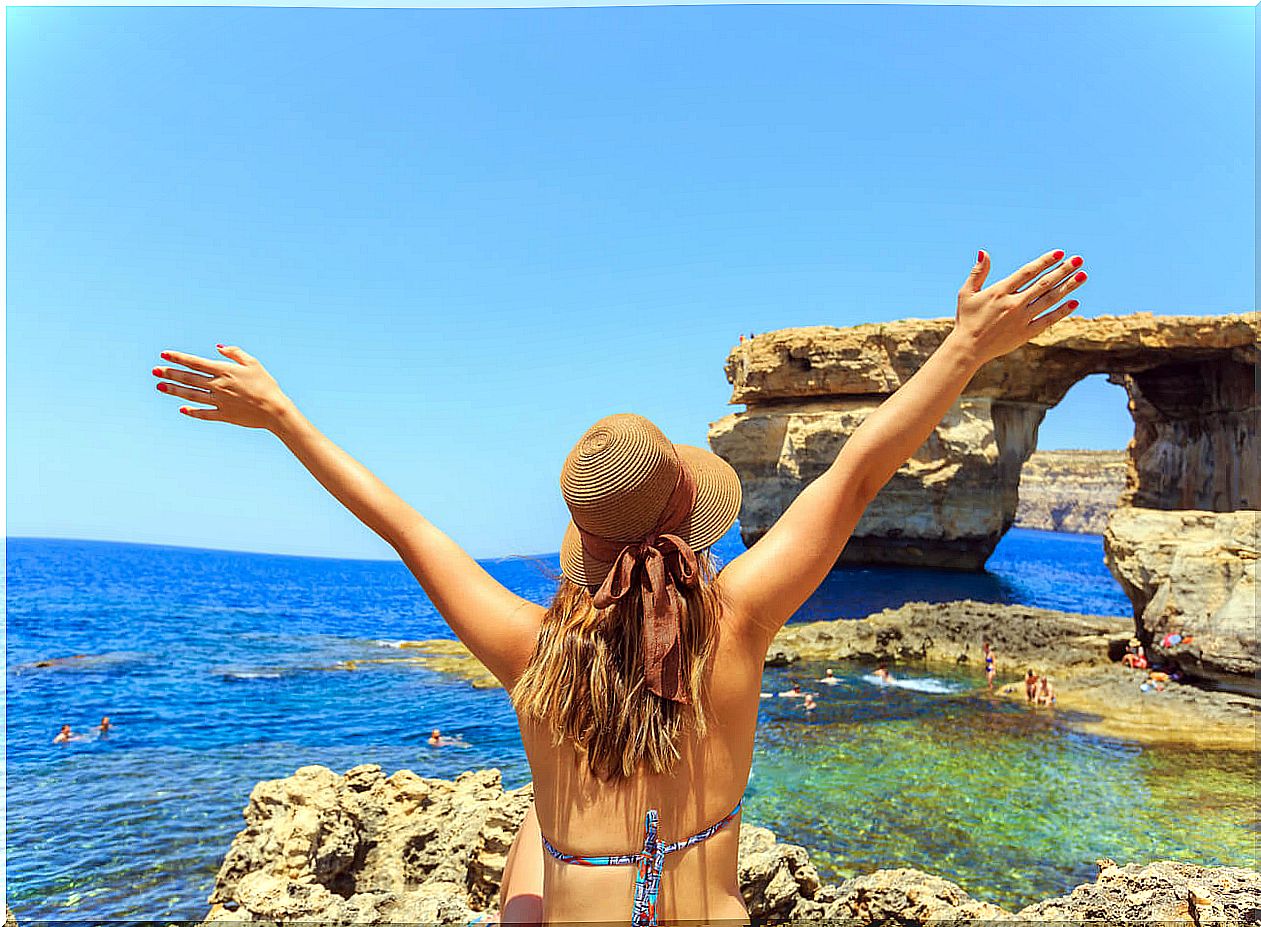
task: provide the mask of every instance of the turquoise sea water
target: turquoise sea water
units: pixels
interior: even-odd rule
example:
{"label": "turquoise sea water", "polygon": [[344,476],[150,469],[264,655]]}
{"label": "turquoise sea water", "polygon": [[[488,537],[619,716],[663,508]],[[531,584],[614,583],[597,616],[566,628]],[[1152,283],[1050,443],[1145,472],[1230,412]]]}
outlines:
{"label": "turquoise sea water", "polygon": [[[251,786],[316,762],[340,771],[362,762],[449,778],[470,767],[498,766],[511,788],[529,775],[507,696],[401,662],[361,663],[354,673],[339,668],[343,661],[398,656],[398,640],[452,636],[402,563],[294,557],[98,542],[11,538],[7,542],[7,900],[20,921],[201,918],[217,866],[238,829]],[[1095,856],[1140,860],[1166,855],[1215,863],[1256,864],[1252,754],[1175,754],[1073,733],[1045,717],[982,696],[973,675],[939,676],[919,689],[881,688],[863,678],[871,667],[837,666],[842,684],[818,688],[820,708],[809,716],[793,699],[764,700],[746,818],[808,847],[829,879],[884,866],[911,865],[957,880],[977,896],[1014,906],[1067,889],[1092,871]],[[1127,616],[1130,606],[1103,565],[1100,538],[1012,529],[981,574],[890,568],[849,568],[834,572],[794,620],[860,616],[912,600],[976,599]],[[529,599],[545,602],[553,584],[535,563],[510,558],[485,564],[500,580]],[[117,727],[109,736],[56,745],[50,741],[63,723],[84,733],[106,714]],[[768,669],[765,688],[776,691],[823,668]],[[434,726],[463,735],[470,748],[434,750],[424,743]],[[743,548],[735,531],[716,548],[727,559]],[[77,653],[91,656],[56,667],[32,664]]]}

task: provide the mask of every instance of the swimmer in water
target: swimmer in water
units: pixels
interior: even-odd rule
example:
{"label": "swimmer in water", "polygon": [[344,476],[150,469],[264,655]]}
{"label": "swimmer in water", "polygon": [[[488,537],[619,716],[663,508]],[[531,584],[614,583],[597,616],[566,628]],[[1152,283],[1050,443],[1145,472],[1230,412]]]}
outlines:
{"label": "swimmer in water", "polygon": [[95,730],[102,736],[106,736],[112,727],[110,720],[108,716],[103,716],[100,723]]}
{"label": "swimmer in water", "polygon": [[814,711],[817,707],[817,703],[813,695],[809,694],[806,694],[803,699],[803,706],[805,711],[809,712]]}
{"label": "swimmer in water", "polygon": [[445,747],[449,746],[460,747],[467,747],[471,746],[458,735],[454,737],[447,737],[442,735],[440,729],[433,729],[427,742],[429,746],[440,747]]}
{"label": "swimmer in water", "polygon": [[833,670],[829,668],[825,672],[825,676],[817,681],[827,685],[837,685],[841,681],[835,675]]}
{"label": "swimmer in water", "polygon": [[69,742],[73,736],[71,729],[69,725],[63,725],[53,741],[55,743],[60,743]]}
{"label": "swimmer in water", "polygon": [[885,664],[880,664],[876,669],[874,674],[882,684],[888,684],[893,683],[894,679],[888,670]]}
{"label": "swimmer in water", "polygon": [[806,693],[803,692],[799,683],[794,683],[789,690],[779,693],[780,697],[800,698],[805,697]]}

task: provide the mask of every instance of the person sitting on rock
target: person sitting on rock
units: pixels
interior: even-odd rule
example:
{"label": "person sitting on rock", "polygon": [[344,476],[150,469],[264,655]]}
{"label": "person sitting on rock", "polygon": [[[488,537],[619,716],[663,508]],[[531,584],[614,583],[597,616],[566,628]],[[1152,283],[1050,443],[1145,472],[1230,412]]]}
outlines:
{"label": "person sitting on rock", "polygon": [[1049,675],[1045,674],[1040,677],[1035,703],[1038,707],[1049,707],[1055,704],[1056,700],[1056,696],[1053,684],[1052,679]]}
{"label": "person sitting on rock", "polygon": [[[258,359],[236,346],[218,346],[221,360],[164,350],[162,358],[182,367],[153,367],[159,391],[199,405],[179,408],[188,418],[271,432],[292,452],[316,480],[398,553],[460,642],[501,682],[511,699],[533,783],[534,802],[505,858],[498,913],[504,923],[622,922],[647,927],[661,921],[749,921],[737,867],[742,800],[752,761],[765,659],[776,635],[827,578],[876,495],[934,432],[985,364],[1026,344],[1079,306],[1067,296],[1085,282],[1081,259],[1056,249],[991,282],[991,257],[982,250],[957,293],[954,324],[930,356],[848,435],[830,464],[804,488],[757,542],[719,568],[710,549],[734,526],[741,507],[741,480],[731,465],[707,449],[675,444],[650,420],[628,412],[605,416],[580,435],[561,466],[560,487],[571,517],[560,542],[561,578],[547,607],[531,602],[504,586],[460,546],[308,420]],[[505,479],[480,484],[479,473],[514,474],[524,458],[511,435],[493,429],[468,449],[469,465],[433,492],[484,495],[512,483]],[[571,344],[570,361],[592,375],[607,371],[612,346],[586,331]],[[563,389],[542,415],[563,421],[588,397]],[[662,350],[677,351],[685,334],[680,328]],[[623,392],[637,395],[633,378]]]}
{"label": "person sitting on rock", "polygon": [[1123,657],[1121,661],[1123,665],[1130,668],[1144,670],[1148,668],[1148,661],[1142,644],[1134,640],[1135,649],[1131,652],[1127,652]]}

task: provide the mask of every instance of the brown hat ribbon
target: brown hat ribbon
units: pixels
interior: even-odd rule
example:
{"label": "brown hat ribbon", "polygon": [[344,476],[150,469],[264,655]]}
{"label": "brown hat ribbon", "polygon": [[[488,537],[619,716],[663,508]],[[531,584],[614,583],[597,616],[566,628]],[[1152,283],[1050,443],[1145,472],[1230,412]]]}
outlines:
{"label": "brown hat ribbon", "polygon": [[678,586],[693,587],[699,582],[697,558],[688,543],[673,533],[685,523],[695,503],[696,486],[688,467],[681,465],[679,479],[656,525],[638,542],[613,542],[577,528],[585,550],[598,560],[612,561],[613,565],[594,597],[593,603],[597,609],[607,608],[637,587],[643,590],[643,616],[645,677],[649,690],[666,699],[685,703],[690,701],[684,686],[679,640],[682,610],[682,598]]}

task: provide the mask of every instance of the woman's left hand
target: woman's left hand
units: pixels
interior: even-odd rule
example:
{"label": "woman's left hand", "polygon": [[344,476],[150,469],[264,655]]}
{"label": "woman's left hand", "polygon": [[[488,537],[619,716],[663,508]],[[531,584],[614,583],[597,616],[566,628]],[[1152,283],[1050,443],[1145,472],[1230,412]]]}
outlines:
{"label": "woman's left hand", "polygon": [[158,390],[184,399],[210,406],[210,408],[181,406],[180,411],[191,417],[211,421],[220,421],[245,427],[274,430],[283,414],[294,405],[260,362],[239,347],[218,345],[218,350],[229,360],[221,361],[173,351],[162,352],[162,358],[190,369],[184,370],[173,367],[153,367],[153,375],[164,379],[156,385]]}

